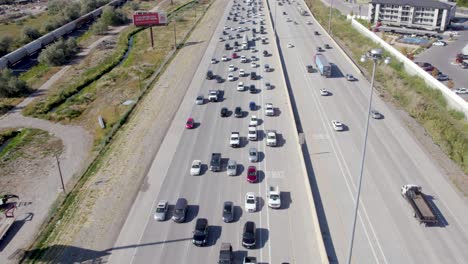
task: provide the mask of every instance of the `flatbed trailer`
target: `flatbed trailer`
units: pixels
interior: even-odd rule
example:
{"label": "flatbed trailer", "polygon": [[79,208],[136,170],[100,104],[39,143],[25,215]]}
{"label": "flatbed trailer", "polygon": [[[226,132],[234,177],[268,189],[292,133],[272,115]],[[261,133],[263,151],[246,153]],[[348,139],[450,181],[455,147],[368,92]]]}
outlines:
{"label": "flatbed trailer", "polygon": [[422,191],[422,187],[415,185],[409,184],[405,185],[401,188],[401,194],[408,202],[414,210],[414,217],[418,220],[420,224],[424,223],[426,226],[430,224],[438,224],[438,218],[433,207],[431,205],[426,195]]}

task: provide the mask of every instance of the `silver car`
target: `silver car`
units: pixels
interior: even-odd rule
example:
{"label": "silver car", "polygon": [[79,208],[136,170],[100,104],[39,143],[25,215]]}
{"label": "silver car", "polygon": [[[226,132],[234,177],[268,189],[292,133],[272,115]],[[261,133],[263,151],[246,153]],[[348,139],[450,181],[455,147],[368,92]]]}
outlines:
{"label": "silver car", "polygon": [[237,173],[237,164],[235,160],[230,159],[228,162],[227,167],[227,175],[230,176],[235,176]]}
{"label": "silver car", "polygon": [[200,175],[201,171],[201,161],[199,160],[194,160],[192,163],[190,170],[190,175],[194,176],[199,175]]}
{"label": "silver car", "polygon": [[154,219],[160,221],[164,221],[166,220],[166,216],[168,209],[168,202],[164,200],[162,200],[158,202],[154,215]]}
{"label": "silver car", "polygon": [[371,110],[371,114],[372,118],[376,119],[380,119],[382,118],[382,114],[376,110]]}
{"label": "silver car", "polygon": [[250,148],[249,151],[249,161],[252,162],[257,162],[258,160],[258,152],[256,148]]}

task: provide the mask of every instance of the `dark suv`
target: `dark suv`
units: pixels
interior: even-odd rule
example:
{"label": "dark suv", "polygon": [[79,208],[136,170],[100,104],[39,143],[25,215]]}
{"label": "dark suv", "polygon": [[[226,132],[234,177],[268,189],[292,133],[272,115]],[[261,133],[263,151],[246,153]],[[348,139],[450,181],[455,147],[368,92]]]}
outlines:
{"label": "dark suv", "polygon": [[250,77],[251,80],[256,80],[257,78],[256,72],[251,72]]}
{"label": "dark suv", "polygon": [[184,198],[179,198],[175,204],[174,213],[172,217],[172,220],[177,223],[181,223],[185,221],[186,214],[188,206],[188,203],[186,199]]}
{"label": "dark suv", "polygon": [[243,115],[243,113],[241,107],[236,107],[234,112],[234,116],[237,118],[241,118]]}
{"label": "dark suv", "polygon": [[214,75],[212,71],[210,69],[208,72],[207,70],[206,79],[211,80],[214,78]]}
{"label": "dark suv", "polygon": [[251,221],[247,221],[244,226],[242,238],[242,245],[247,248],[249,249],[254,248],[256,243],[255,232],[256,230],[255,223]]}
{"label": "dark suv", "polygon": [[227,223],[232,222],[234,218],[234,207],[232,202],[230,201],[225,201],[223,207],[223,211],[222,215],[223,217],[223,221]]}
{"label": "dark suv", "polygon": [[195,225],[195,229],[193,232],[193,238],[192,243],[197,246],[202,246],[206,245],[208,238],[208,220],[204,218],[198,218]]}

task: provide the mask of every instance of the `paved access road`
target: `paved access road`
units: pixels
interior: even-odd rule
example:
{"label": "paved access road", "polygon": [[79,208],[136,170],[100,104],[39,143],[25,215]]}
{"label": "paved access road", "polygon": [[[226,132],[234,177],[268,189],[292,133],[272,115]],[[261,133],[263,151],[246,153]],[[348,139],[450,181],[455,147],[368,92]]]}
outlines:
{"label": "paved access road", "polygon": [[[240,25],[226,18],[234,1],[226,1],[227,7],[196,73],[187,94],[155,159],[148,175],[148,183],[138,196],[117,241],[109,263],[215,263],[218,258],[220,243],[231,242],[238,262],[244,255],[256,256],[259,262],[266,263],[321,263],[317,235],[312,222],[313,208],[309,202],[310,192],[307,188],[306,179],[289,101],[273,38],[270,20],[265,9],[256,20],[265,19],[268,44],[263,45],[258,42],[250,42],[257,48],[258,52],[242,51],[238,55],[257,56],[260,67],[252,69],[250,63],[242,64],[239,59],[210,64],[211,58],[221,59],[222,55],[230,56],[233,51],[224,50],[224,43],[242,42],[242,38],[219,43],[224,25],[231,26],[253,27],[251,21]],[[177,224],[172,221],[158,222],[152,218],[157,201],[161,199],[168,200],[173,207],[178,197],[186,197],[190,206],[187,223]],[[254,71],[262,77],[254,82],[248,77],[243,77],[233,82],[225,81],[221,84],[205,79],[208,68],[226,80],[230,63],[249,72]],[[191,242],[195,219],[199,217],[207,218],[210,225],[210,239],[207,247],[197,248]],[[241,246],[242,227],[247,220],[256,222],[258,247],[252,250],[247,250]],[[268,208],[266,193],[268,184],[280,186],[284,205],[279,211]],[[195,97],[200,94],[206,97],[210,88],[224,91],[223,102],[195,105]],[[244,212],[244,197],[247,192],[255,192],[259,198],[259,212],[251,213]],[[224,201],[233,201],[236,207],[235,223],[223,223],[222,218],[222,206]],[[258,127],[260,140],[247,142],[249,117],[254,114],[261,120]],[[207,170],[212,151],[223,153],[223,171],[215,173]],[[263,131],[274,128],[280,135],[280,147],[267,147]],[[220,118],[220,110],[224,105],[232,112],[236,106],[241,106],[245,113],[244,118],[236,118],[232,115],[226,118]],[[248,165],[255,165],[259,171],[259,183],[246,183],[246,173]],[[204,164],[203,175],[190,177],[189,169],[194,159],[200,159]],[[229,148],[229,136],[232,131],[239,131],[242,137],[242,147],[237,149]],[[228,159],[234,159],[241,165],[237,176],[227,176],[225,167]],[[242,81],[247,85],[253,84],[261,91],[256,94],[236,91],[237,81]],[[255,146],[260,152],[260,162],[252,163],[248,162],[248,150]],[[266,118],[263,107],[268,101],[276,107],[276,116]],[[188,117],[194,118],[197,124],[195,129],[189,130],[183,128]],[[259,107],[254,111],[248,111],[248,105],[253,100]],[[262,70],[265,62],[275,70],[267,73]],[[266,81],[274,85],[274,90],[264,90]],[[273,56],[265,57],[261,54],[266,49]],[[227,32],[237,34],[236,30]],[[261,28],[258,22],[255,28]],[[250,29],[246,34],[251,35]]]}
{"label": "paved access road", "polygon": [[[400,120],[378,96],[374,96],[374,105],[385,117],[380,120],[371,120],[362,191],[360,212],[358,218],[353,259],[353,263],[466,263],[468,256],[468,213],[467,199],[461,197],[444,176],[442,171],[422,148]],[[347,256],[352,216],[354,194],[356,190],[363,143],[364,126],[370,92],[369,83],[358,73],[354,67],[311,16],[300,16],[296,7],[296,2],[277,7],[277,21],[280,44],[308,148],[313,171],[324,210],[321,216],[328,226],[329,232],[326,242],[330,249],[329,254],[332,260],[345,261]],[[421,185],[424,191],[433,197],[432,201],[440,213],[441,226],[433,227],[425,227],[414,220],[412,210],[400,194],[400,186],[410,183]],[[326,42],[333,47],[323,52],[330,62],[336,65],[333,78],[326,78],[317,73],[307,73],[305,67],[308,63],[315,66],[313,59],[317,46],[323,46]],[[345,132],[335,132],[330,125],[333,118],[341,121],[348,127]],[[348,83],[342,76],[350,72],[360,80]],[[332,92],[331,97],[320,96],[319,88],[325,88]],[[299,23],[286,22],[287,16]],[[314,37],[314,31],[319,31],[322,35]],[[294,44],[295,48],[287,48],[288,43]],[[306,25],[307,20],[313,21],[313,25]],[[269,1],[272,6],[275,1]]]}

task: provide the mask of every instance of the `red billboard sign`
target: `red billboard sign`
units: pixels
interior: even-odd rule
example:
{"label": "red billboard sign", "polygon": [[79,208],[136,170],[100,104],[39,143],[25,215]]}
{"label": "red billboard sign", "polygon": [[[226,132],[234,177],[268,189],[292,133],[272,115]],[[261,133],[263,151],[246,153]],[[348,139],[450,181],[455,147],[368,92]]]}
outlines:
{"label": "red billboard sign", "polygon": [[167,24],[167,18],[165,13],[159,12],[160,13],[154,12],[136,12],[133,16],[133,21],[135,26],[139,27],[144,26],[152,26],[163,25]]}

